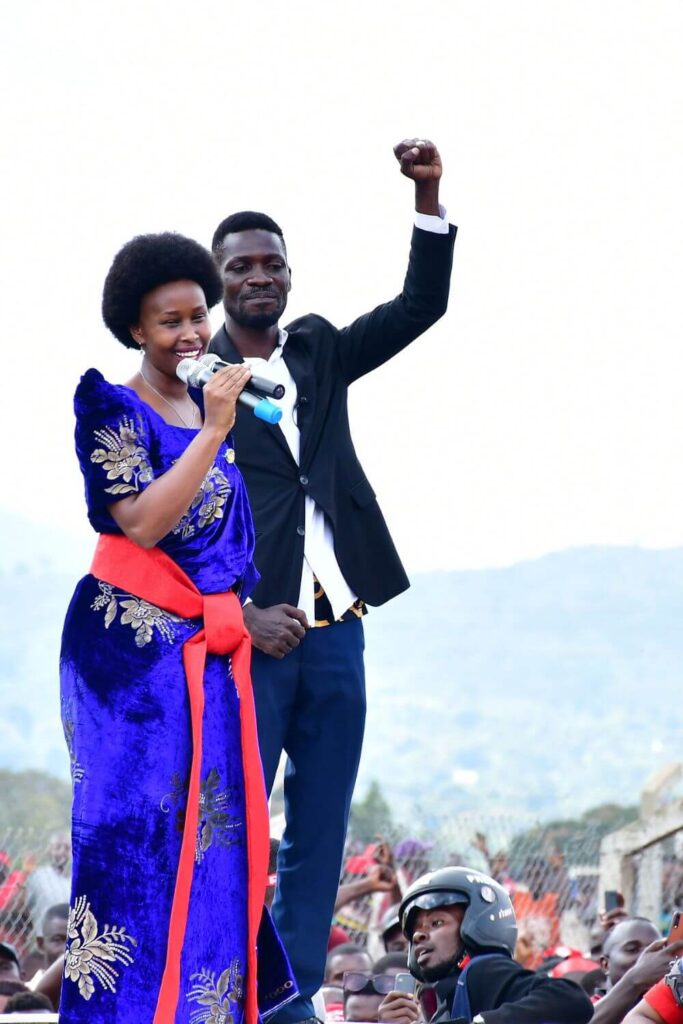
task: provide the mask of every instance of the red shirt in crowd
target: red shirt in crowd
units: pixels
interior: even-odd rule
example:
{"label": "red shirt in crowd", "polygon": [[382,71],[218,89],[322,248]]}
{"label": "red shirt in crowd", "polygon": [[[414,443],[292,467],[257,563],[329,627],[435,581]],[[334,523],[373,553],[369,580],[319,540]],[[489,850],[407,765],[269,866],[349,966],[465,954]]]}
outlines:
{"label": "red shirt in crowd", "polygon": [[666,1024],[683,1024],[683,1008],[677,1002],[672,991],[663,979],[650,989],[644,996],[645,1002],[660,1015]]}

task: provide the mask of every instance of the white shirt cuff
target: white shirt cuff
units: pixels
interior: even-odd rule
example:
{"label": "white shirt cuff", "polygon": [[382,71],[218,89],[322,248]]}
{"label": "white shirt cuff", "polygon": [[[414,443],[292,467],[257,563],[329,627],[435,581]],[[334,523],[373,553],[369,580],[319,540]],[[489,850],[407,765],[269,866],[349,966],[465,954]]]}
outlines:
{"label": "white shirt cuff", "polygon": [[439,204],[439,216],[433,215],[429,215],[417,212],[415,214],[415,226],[420,229],[434,233],[443,234],[448,234],[449,230],[449,225],[447,219],[447,212],[445,207]]}

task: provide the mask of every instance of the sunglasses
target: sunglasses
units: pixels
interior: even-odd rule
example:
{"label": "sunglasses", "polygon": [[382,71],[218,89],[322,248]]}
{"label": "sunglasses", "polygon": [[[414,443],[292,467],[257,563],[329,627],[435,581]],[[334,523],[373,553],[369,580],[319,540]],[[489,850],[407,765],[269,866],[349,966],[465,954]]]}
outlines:
{"label": "sunglasses", "polygon": [[394,974],[384,974],[374,975],[370,972],[356,971],[344,971],[342,980],[343,988],[346,993],[359,993],[363,991],[372,992],[379,994],[387,994],[393,990],[394,986]]}

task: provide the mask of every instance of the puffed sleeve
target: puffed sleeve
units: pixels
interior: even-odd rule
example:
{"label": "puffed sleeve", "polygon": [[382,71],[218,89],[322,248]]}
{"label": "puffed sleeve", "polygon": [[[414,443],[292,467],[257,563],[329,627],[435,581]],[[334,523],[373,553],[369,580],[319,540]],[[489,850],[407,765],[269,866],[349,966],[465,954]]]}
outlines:
{"label": "puffed sleeve", "polygon": [[84,480],[88,517],[94,529],[100,532],[120,532],[107,511],[107,506],[144,490],[154,478],[149,451],[151,441],[148,420],[144,412],[144,405],[130,389],[109,384],[97,370],[91,369],[84,374],[76,390],[74,398],[76,450]]}

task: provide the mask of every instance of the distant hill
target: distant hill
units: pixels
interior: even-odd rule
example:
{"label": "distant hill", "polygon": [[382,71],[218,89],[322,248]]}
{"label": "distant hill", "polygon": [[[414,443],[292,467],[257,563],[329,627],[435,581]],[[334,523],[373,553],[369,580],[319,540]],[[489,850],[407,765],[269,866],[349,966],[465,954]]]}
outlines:
{"label": "distant hill", "polygon": [[411,590],[383,608],[371,611],[366,620],[366,656],[369,710],[360,784],[376,777],[393,806],[430,806],[441,816],[464,810],[530,811],[542,817],[571,813],[602,802],[635,803],[645,778],[664,763],[681,759],[679,698],[683,672],[683,549],[659,551],[599,547],[572,550],[498,570],[423,574],[414,577]]}
{"label": "distant hill", "polygon": [[[569,815],[602,802],[634,803],[645,778],[666,761],[680,760],[680,729],[677,709],[683,665],[683,548],[663,551],[600,547],[572,550],[499,570],[433,573],[414,576],[412,590],[365,618],[369,713],[359,786],[375,777],[399,815],[418,806],[443,818],[463,811],[541,816]],[[93,546],[87,538],[51,536],[45,550],[26,539],[34,529],[23,524],[26,536],[14,532],[13,562],[5,550],[0,566],[0,768],[48,770],[66,778],[68,763],[59,721],[58,654],[62,622],[75,581],[85,571]],[[58,570],[68,561],[77,567],[70,573]]]}

